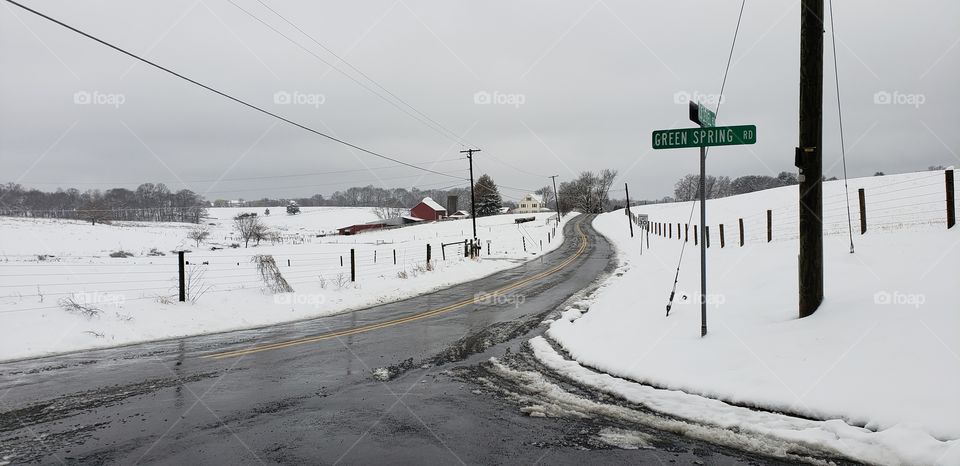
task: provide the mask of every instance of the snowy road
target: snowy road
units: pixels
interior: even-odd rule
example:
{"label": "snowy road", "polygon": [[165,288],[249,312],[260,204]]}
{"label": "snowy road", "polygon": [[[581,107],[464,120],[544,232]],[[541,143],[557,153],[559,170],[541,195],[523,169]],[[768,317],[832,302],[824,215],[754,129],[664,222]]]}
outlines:
{"label": "snowy road", "polygon": [[41,462],[209,464],[306,463],[554,464],[621,463],[741,464],[772,461],[603,416],[542,417],[523,408],[522,383],[491,371],[490,357],[529,351],[522,344],[544,330],[539,324],[545,316],[614,267],[614,250],[590,225],[593,216],[581,216],[567,223],[566,244],[539,260],[469,283],[403,301],[339,315],[265,328],[102,350],[3,364],[0,376],[0,464]]}

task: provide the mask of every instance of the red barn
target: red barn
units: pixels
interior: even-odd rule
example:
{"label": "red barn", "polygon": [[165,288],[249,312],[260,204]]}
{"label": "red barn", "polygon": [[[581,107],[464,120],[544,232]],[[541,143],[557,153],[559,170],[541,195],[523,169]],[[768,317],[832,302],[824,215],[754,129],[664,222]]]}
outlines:
{"label": "red barn", "polygon": [[418,205],[411,209],[410,214],[414,217],[425,220],[432,221],[440,220],[446,217],[447,213],[446,209],[429,197],[425,197]]}

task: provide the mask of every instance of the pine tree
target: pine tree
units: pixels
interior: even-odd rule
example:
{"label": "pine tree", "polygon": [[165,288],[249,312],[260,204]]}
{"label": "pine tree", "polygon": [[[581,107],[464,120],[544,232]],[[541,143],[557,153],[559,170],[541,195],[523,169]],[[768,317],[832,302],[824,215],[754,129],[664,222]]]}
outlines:
{"label": "pine tree", "polygon": [[480,217],[499,214],[502,204],[502,199],[496,185],[488,174],[483,174],[477,181],[474,187],[476,202],[476,216]]}

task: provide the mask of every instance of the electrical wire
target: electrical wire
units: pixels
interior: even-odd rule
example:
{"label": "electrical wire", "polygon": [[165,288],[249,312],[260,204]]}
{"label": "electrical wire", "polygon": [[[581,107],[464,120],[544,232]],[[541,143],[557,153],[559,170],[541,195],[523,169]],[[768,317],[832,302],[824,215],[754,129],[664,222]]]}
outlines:
{"label": "electrical wire", "polygon": [[852,220],[850,208],[847,169],[845,155],[845,148],[842,115],[841,98],[840,93],[839,78],[838,61],[836,49],[836,30],[834,24],[834,16],[832,0],[829,0],[829,6],[831,30],[831,37],[833,52],[833,57],[835,72],[835,79],[837,99],[838,118],[842,160],[846,205],[850,246],[850,253],[854,254],[854,244],[852,232]]}
{"label": "electrical wire", "polygon": [[254,14],[231,0],[226,1],[247,15],[326,65],[344,76],[410,117],[433,130],[442,136],[464,146],[465,142],[455,133],[417,109],[393,93],[325,46],[312,36],[262,1],[257,0],[261,5],[299,32],[325,51],[333,56],[392,97],[424,118],[417,117],[393,101],[388,99],[353,76],[347,73],[304,46]]}
{"label": "electrical wire", "polygon": [[395,163],[419,170],[453,178],[460,178],[455,176],[418,166],[357,145],[292,120],[202,83],[131,52],[34,9],[13,0],[5,1],[33,14],[137,60],[204,89],[266,115],[325,138],[329,140],[379,158],[391,161]]}

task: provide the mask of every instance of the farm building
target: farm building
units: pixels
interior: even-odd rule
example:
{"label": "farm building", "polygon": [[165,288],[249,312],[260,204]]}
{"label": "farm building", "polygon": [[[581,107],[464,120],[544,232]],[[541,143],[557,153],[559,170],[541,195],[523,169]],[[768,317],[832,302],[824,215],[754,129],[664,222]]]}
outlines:
{"label": "farm building", "polygon": [[410,216],[429,221],[435,221],[443,219],[447,216],[447,210],[431,198],[426,196],[418,205],[411,209]]}
{"label": "farm building", "polygon": [[392,227],[398,227],[405,226],[410,224],[422,222],[424,220],[410,216],[402,216],[400,217],[392,218],[365,223],[352,225],[340,228],[337,229],[339,235],[351,235],[360,233],[364,231]]}

